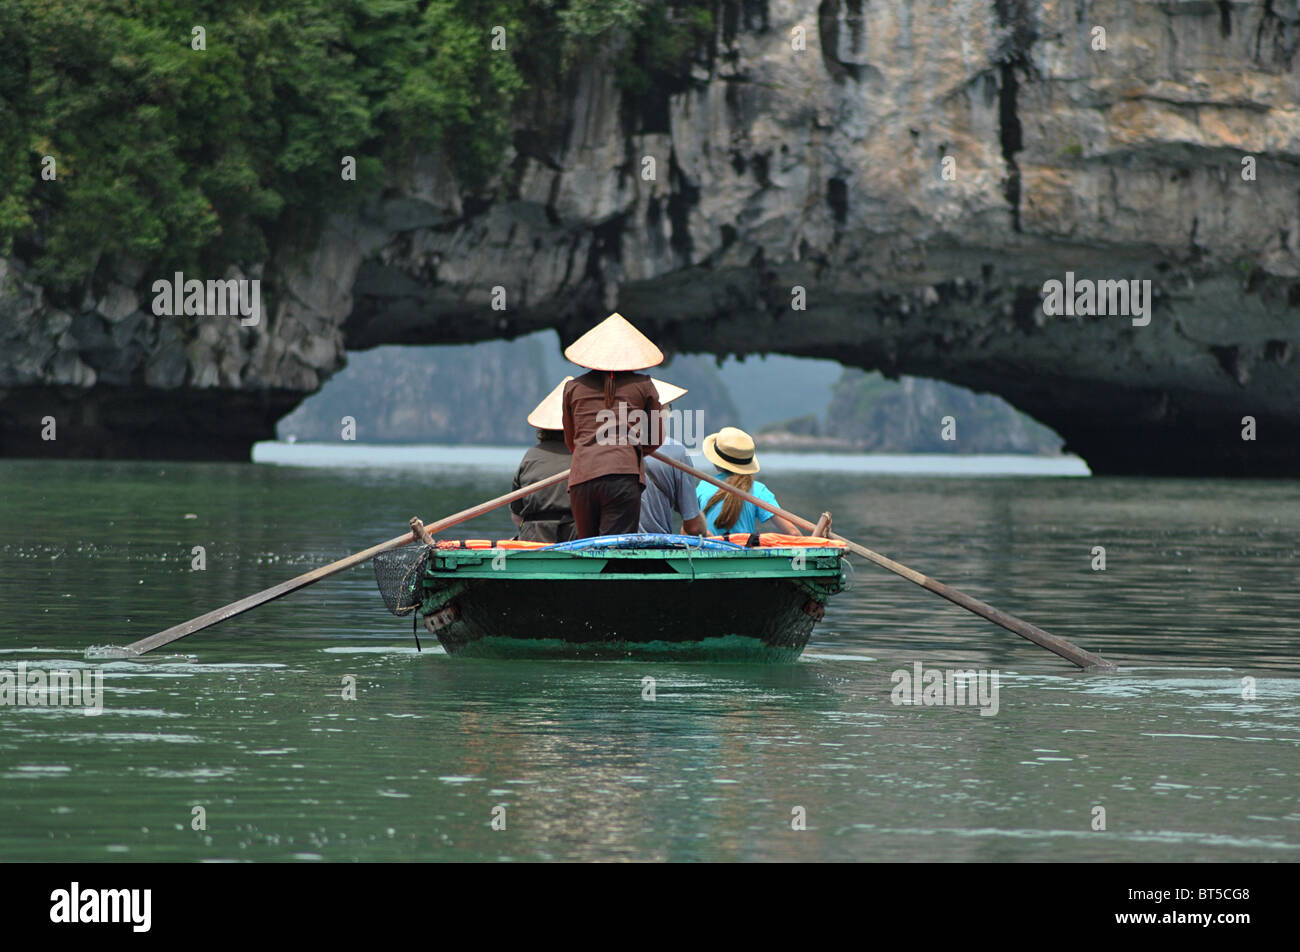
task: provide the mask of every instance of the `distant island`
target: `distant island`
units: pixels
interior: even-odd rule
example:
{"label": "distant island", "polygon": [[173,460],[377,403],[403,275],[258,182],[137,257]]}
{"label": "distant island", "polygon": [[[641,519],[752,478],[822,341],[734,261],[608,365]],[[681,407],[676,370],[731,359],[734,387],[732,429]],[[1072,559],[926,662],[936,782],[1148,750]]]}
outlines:
{"label": "distant island", "polygon": [[902,453],[977,453],[1059,455],[1064,442],[1055,432],[1022,413],[994,394],[980,394],[939,381],[905,376],[894,382],[877,373],[846,367],[833,390],[831,402],[824,416],[809,414],[763,428],[759,435],[763,445],[784,450]]}
{"label": "distant island", "polygon": [[[719,366],[712,357],[678,354],[650,372],[690,390],[677,409],[700,412],[704,433],[732,424],[755,431],[760,448],[779,450],[902,453],[1006,453],[1052,455],[1060,453],[1062,441],[1053,431],[1020,413],[1000,398],[936,381],[906,376],[895,381],[853,368],[844,369],[827,393],[825,362],[784,358]],[[367,443],[527,444],[535,435],[523,418],[564,375],[578,371],[559,356],[556,335],[542,332],[515,340],[466,345],[419,347],[388,346],[350,353],[348,365],[279,422],[276,435],[283,441],[335,442],[342,438],[345,417],[352,421],[352,438]],[[790,413],[785,420],[772,420],[775,407]]]}

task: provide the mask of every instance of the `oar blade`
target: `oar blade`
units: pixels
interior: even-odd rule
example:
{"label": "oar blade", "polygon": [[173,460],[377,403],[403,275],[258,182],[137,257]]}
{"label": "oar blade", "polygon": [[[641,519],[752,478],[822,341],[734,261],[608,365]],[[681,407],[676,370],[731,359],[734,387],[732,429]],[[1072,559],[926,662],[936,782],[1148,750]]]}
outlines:
{"label": "oar blade", "polygon": [[[200,631],[351,567],[365,562],[381,553],[416,541],[416,533],[412,531],[279,584],[115,650],[126,653],[118,657],[135,657]],[[509,493],[444,518],[426,527],[427,532],[434,533],[469,520],[568,478],[569,470],[558,473]]]}

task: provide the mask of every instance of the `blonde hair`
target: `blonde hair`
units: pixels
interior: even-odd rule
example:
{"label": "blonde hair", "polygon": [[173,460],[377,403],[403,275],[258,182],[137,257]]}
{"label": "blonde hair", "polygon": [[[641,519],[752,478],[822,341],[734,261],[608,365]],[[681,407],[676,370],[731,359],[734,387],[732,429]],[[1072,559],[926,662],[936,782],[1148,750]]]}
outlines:
{"label": "blonde hair", "polygon": [[[738,521],[744,505],[746,501],[735,494],[719,488],[704,506],[705,513],[721,500],[723,504],[720,512],[713,522],[722,532],[728,532]],[[749,474],[732,474],[726,479],[727,483],[744,492],[751,492],[754,477]]]}

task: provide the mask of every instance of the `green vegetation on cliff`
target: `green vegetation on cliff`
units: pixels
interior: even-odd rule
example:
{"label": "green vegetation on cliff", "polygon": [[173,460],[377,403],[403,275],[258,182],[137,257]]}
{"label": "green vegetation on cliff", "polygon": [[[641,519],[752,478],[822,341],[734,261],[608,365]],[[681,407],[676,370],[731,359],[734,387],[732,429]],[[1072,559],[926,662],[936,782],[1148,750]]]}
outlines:
{"label": "green vegetation on cliff", "polygon": [[[0,255],[14,255],[35,267],[37,279],[53,293],[70,295],[103,264],[133,262],[139,267],[209,276],[264,263],[273,250],[310,246],[324,214],[341,209],[387,184],[416,152],[443,154],[467,190],[482,188],[496,170],[511,139],[510,110],[530,81],[552,77],[596,38],[617,30],[633,37],[630,74],[641,78],[674,66],[687,42],[712,19],[669,20],[669,9],[692,5],[630,0],[202,0],[10,0],[0,5]],[[355,182],[342,179],[344,156],[356,158]]]}

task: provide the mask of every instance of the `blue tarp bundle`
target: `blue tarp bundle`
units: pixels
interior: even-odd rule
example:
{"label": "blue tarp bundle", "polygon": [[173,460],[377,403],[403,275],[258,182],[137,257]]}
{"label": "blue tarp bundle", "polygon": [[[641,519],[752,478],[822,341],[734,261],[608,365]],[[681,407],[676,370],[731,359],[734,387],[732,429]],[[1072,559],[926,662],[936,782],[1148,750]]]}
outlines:
{"label": "blue tarp bundle", "polygon": [[728,550],[741,549],[745,547],[721,540],[703,539],[695,536],[676,534],[635,533],[619,535],[591,537],[553,545],[545,547],[552,550],[577,551],[596,549],[642,549],[665,548],[690,548],[696,550]]}

